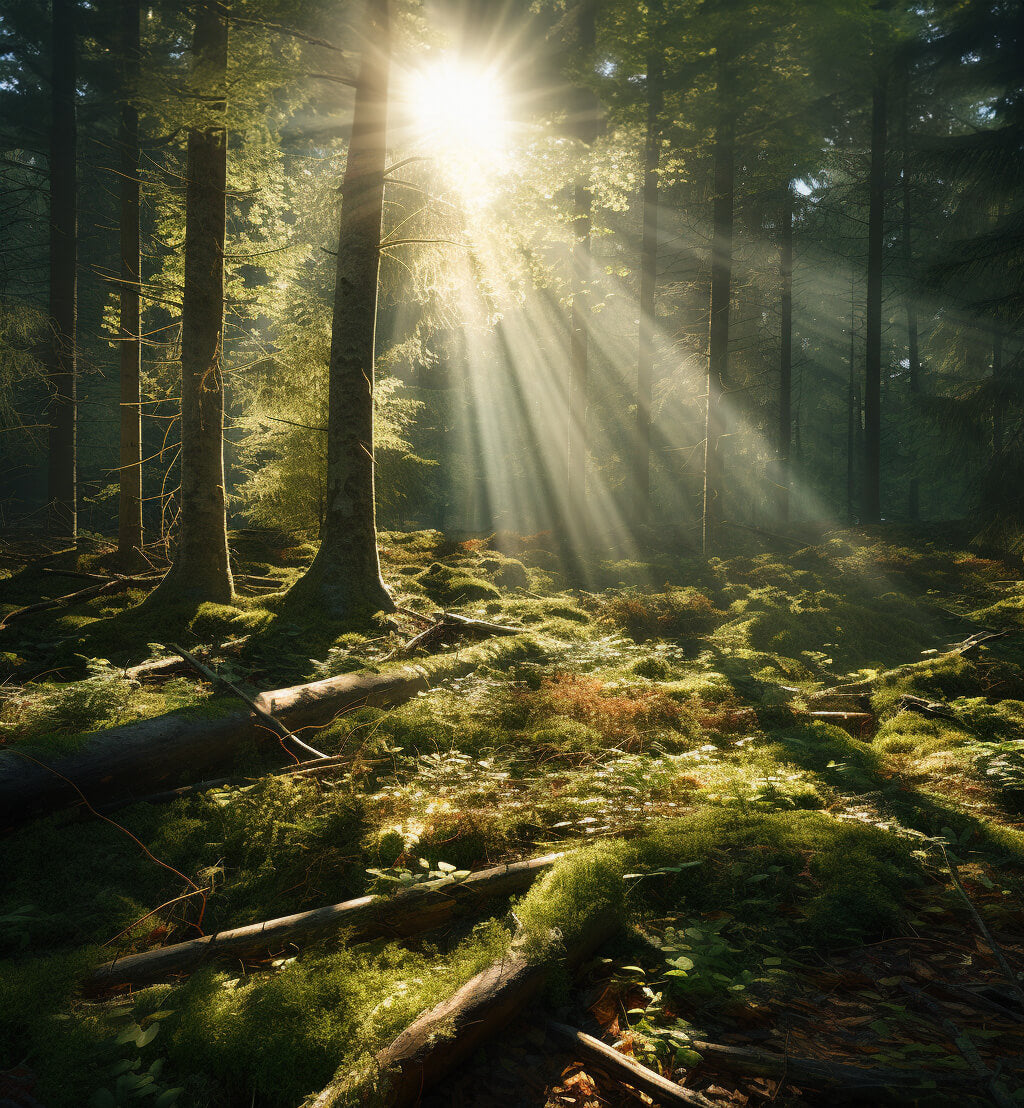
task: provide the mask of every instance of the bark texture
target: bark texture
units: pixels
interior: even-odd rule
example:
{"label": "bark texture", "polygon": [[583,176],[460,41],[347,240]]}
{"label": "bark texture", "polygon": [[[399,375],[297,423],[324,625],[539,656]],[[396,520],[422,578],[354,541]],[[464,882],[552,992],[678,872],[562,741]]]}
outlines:
{"label": "bark texture", "polygon": [[49,181],[50,260],[49,285],[50,342],[47,354],[49,391],[48,526],[55,535],[77,537],[77,133],[76,110],[76,0],[53,0],[51,37],[52,63]]}
{"label": "bark texture", "polygon": [[123,63],[123,87],[125,98],[122,104],[119,130],[120,160],[120,296],[119,337],[120,361],[120,420],[118,558],[123,571],[133,572],[145,566],[143,556],[141,418],[141,336],[140,286],[141,274],[139,118],[135,98],[137,94],[140,62],[140,0],[122,0],[121,48]]}
{"label": "bark texture", "polygon": [[178,600],[227,602],[234,596],[227,542],[223,447],[224,383],[222,367],[227,141],[225,92],[227,75],[228,37],[226,6],[218,0],[203,0],[196,10],[193,46],[193,86],[202,120],[188,132],[187,157],[185,269],[182,317],[182,356],[180,533],[172,567],[150,599],[159,603]]}
{"label": "bark texture", "polygon": [[395,608],[381,578],[376,534],[374,452],[374,378],[375,332],[386,154],[390,45],[389,0],[368,0],[364,43],[356,88],[353,121],[343,186],[329,373],[327,502],[320,547],[312,565],[292,590],[292,602],[316,607],[330,618],[342,619]]}

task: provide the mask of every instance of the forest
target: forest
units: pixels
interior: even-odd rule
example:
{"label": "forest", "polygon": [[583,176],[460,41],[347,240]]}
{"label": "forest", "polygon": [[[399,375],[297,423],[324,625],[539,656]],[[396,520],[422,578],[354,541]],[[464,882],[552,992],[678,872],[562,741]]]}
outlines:
{"label": "forest", "polygon": [[1024,3],[1003,0],[0,0],[0,1108],[422,1108],[837,1105],[1024,1106]]}

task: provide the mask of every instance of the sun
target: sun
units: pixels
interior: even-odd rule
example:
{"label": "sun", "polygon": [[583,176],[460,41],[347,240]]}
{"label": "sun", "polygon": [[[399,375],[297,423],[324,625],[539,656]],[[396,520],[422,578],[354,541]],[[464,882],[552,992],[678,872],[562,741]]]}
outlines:
{"label": "sun", "polygon": [[501,80],[493,69],[448,56],[439,58],[417,69],[410,77],[408,95],[411,112],[420,142],[435,149],[439,156],[453,156],[461,160],[474,160],[477,156],[492,157],[505,150],[508,136],[507,102]]}

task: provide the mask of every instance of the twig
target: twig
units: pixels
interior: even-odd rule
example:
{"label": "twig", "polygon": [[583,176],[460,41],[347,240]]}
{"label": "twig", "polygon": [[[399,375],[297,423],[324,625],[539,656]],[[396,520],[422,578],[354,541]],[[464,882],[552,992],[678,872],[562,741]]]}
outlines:
{"label": "twig", "polygon": [[683,1087],[644,1066],[590,1035],[551,1019],[545,1019],[545,1027],[559,1038],[570,1044],[608,1071],[614,1079],[650,1096],[656,1104],[698,1106],[705,1108],[711,1103],[700,1093]]}
{"label": "twig", "polygon": [[193,655],[179,646],[171,643],[169,647],[202,674],[215,683],[222,684],[241,700],[246,703],[256,716],[281,738],[294,744],[317,758],[326,759],[327,755],[299,739],[273,716],[262,708],[249,696],[231,682],[208,667]]}
{"label": "twig", "polygon": [[950,857],[944,844],[940,842],[939,846],[955,888],[966,904],[977,926],[1008,982],[1024,1012],[1024,993],[1017,975],[1009,964],[1002,949],[989,930],[962,883],[956,863]]}

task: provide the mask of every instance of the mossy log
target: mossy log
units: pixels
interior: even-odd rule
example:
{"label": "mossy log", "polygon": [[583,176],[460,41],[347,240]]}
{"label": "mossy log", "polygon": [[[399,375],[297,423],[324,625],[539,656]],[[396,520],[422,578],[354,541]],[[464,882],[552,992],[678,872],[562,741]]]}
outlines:
{"label": "mossy log", "polygon": [[343,930],[356,942],[379,937],[403,937],[427,931],[449,920],[461,907],[478,904],[482,899],[522,892],[564,855],[559,852],[479,871],[460,882],[409,888],[392,897],[368,896],[230,930],[119,959],[100,966],[89,979],[92,985],[135,985],[155,981],[172,974],[195,971],[201,965],[281,952],[289,946],[308,943]]}
{"label": "mossy log", "polygon": [[[94,733],[76,753],[48,762],[33,755],[21,757],[15,747],[0,755],[0,831],[7,830],[29,819],[88,801],[109,807],[149,793],[162,784],[185,778],[199,779],[227,766],[259,737],[271,737],[267,728],[248,710],[240,709],[213,716],[180,711]],[[408,666],[383,674],[347,674],[307,684],[258,694],[254,702],[293,731],[326,724],[345,709],[363,705],[385,706],[403,702],[429,686],[427,672],[420,667]]]}
{"label": "mossy log", "polygon": [[[376,1079],[374,1102],[384,1108],[403,1108],[418,1103],[422,1095],[495,1033],[501,1030],[541,992],[559,961],[556,957],[533,962],[513,945],[513,950],[466,982],[452,996],[419,1016],[376,1056],[373,1076],[339,1073],[314,1101],[311,1108],[336,1108],[367,1089],[365,1084]],[[617,930],[621,922],[610,912],[592,923],[565,953],[564,961],[571,970],[577,967]]]}

